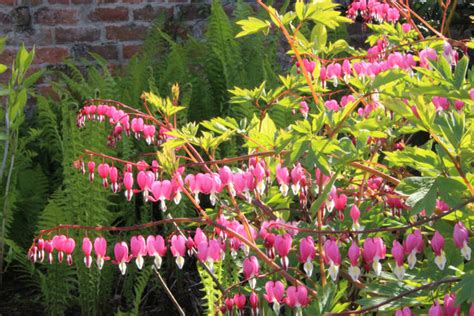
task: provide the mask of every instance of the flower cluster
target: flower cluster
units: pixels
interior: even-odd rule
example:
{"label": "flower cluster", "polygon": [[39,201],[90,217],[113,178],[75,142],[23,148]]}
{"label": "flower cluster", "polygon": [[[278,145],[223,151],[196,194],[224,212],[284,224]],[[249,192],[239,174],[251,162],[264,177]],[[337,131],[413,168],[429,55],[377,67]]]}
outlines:
{"label": "flower cluster", "polygon": [[[245,279],[249,281],[251,288],[255,288],[255,278],[259,276],[260,265],[256,256],[249,256],[249,249],[238,238],[228,235],[222,227],[246,236],[245,226],[236,220],[227,220],[222,214],[216,222],[220,225],[215,227],[216,238],[209,238],[199,227],[195,232],[193,237],[185,237],[179,234],[172,235],[169,239],[169,248],[179,269],[183,267],[186,255],[195,255],[198,260],[209,265],[211,269],[214,263],[223,259],[225,254],[229,249],[232,256],[236,258],[238,250],[242,250],[246,258],[243,262],[243,272]],[[126,270],[126,264],[135,259],[136,264],[139,269],[143,268],[145,256],[154,257],[154,267],[159,269],[168,249],[166,239],[160,235],[144,237],[140,235],[131,237],[130,245],[131,255],[127,243],[123,241],[116,243],[114,247],[114,263],[118,265],[123,275]],[[259,235],[251,226],[251,238],[255,240],[260,237],[270,259],[279,256],[284,270],[289,268],[288,256],[293,247],[298,230],[297,223],[289,223],[279,220],[262,223]],[[369,237],[362,243],[364,247],[360,248],[355,240],[352,241],[347,253],[350,265],[347,271],[354,281],[358,280],[361,274],[359,263],[361,257],[366,271],[372,270],[377,277],[382,271],[382,262],[386,257],[386,245],[381,237]],[[397,239],[393,241],[391,253],[395,263],[393,272],[399,279],[403,279],[405,272],[405,257],[409,269],[413,269],[417,262],[417,254],[423,253],[425,242],[420,230],[413,230],[401,244]],[[53,251],[57,252],[59,262],[63,261],[64,254],[66,254],[68,264],[72,264],[72,256],[76,243],[73,238],[62,235],[56,235],[50,240],[39,239],[36,245],[30,249],[29,256],[32,261],[38,260],[42,262],[47,256],[49,263],[53,263]],[[102,237],[97,237],[92,245],[90,238],[84,237],[82,244],[85,265],[91,268],[92,258],[92,249],[94,249],[97,265],[101,270],[105,260],[109,260],[107,254],[107,241]],[[342,261],[340,246],[341,242],[331,238],[326,238],[324,245],[323,260],[328,267],[328,271],[331,278],[336,281]],[[297,247],[298,255],[298,261],[303,264],[303,268],[308,277],[312,276],[316,250],[314,241],[311,235],[300,239]],[[461,221],[454,226],[453,238],[454,244],[460,250],[463,257],[468,261],[471,257],[471,250],[468,244],[468,231]],[[440,270],[444,269],[446,262],[444,250],[445,239],[437,230],[431,240],[431,247],[435,255],[434,261]],[[275,232],[284,230],[284,234]]]}
{"label": "flower cluster", "polygon": [[387,3],[383,3],[376,0],[358,0],[352,2],[348,8],[347,15],[351,18],[355,20],[357,16],[361,16],[365,23],[369,23],[375,21],[381,23],[385,21],[390,22],[395,22],[399,20],[400,16],[399,11],[395,8],[390,7]]}
{"label": "flower cluster", "polygon": [[162,126],[158,130],[158,134],[156,124],[147,124],[143,117],[132,117],[137,114],[131,114],[121,109],[117,109],[115,105],[99,104],[97,105],[93,104],[84,106],[77,116],[77,127],[83,127],[87,121],[108,122],[112,128],[111,134],[108,138],[108,145],[115,145],[117,141],[121,140],[123,134],[130,136],[132,132],[136,139],[144,138],[148,145],[160,143],[170,137],[165,133],[169,130]]}

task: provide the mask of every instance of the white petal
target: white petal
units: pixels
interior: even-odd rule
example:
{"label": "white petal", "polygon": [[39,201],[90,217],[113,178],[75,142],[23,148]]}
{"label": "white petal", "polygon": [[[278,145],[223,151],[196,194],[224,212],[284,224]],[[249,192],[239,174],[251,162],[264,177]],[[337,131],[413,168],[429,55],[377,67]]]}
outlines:
{"label": "white petal", "polygon": [[256,278],[253,278],[248,281],[251,288],[251,289],[255,289],[256,283]]}
{"label": "white petal", "polygon": [[274,300],[273,305],[273,310],[277,316],[278,315],[281,314],[279,313],[280,309],[280,305],[279,302],[278,302]]}
{"label": "white petal", "polygon": [[163,198],[159,201],[161,201],[161,207],[163,212],[166,212],[167,208],[165,201],[165,199]]}
{"label": "white petal", "polygon": [[119,265],[119,269],[120,269],[122,275],[125,275],[127,268],[127,266],[125,262],[121,262]]}
{"label": "white petal", "polygon": [[233,183],[229,183],[228,185],[229,189],[231,195],[235,197],[236,195],[236,193]]}
{"label": "white petal", "polygon": [[247,256],[248,256],[250,251],[249,246],[245,244],[242,244],[241,248],[243,251],[246,257]]}
{"label": "white petal", "polygon": [[308,277],[310,277],[312,276],[313,268],[314,267],[313,263],[312,263],[310,258],[307,258],[309,259],[305,262],[304,266],[304,270],[306,273]]}
{"label": "white petal", "polygon": [[266,186],[265,187],[265,182],[263,180],[258,183],[257,184],[256,189],[259,194],[262,195],[264,194]]}
{"label": "white petal", "polygon": [[435,257],[434,261],[436,265],[437,265],[440,270],[444,270],[447,259],[443,251],[440,256],[435,256]]}
{"label": "white petal", "polygon": [[174,198],[174,202],[177,206],[180,203],[182,196],[180,191],[177,191],[175,196]]}
{"label": "white petal", "polygon": [[211,193],[210,196],[210,201],[212,206],[214,206],[216,203],[217,198],[215,194],[213,193]]}
{"label": "white petal", "polygon": [[326,207],[329,213],[333,213],[332,212],[334,208],[335,204],[333,200],[330,200],[327,204],[326,202]]}
{"label": "white petal", "polygon": [[351,277],[354,281],[357,281],[359,279],[361,272],[360,268],[357,266],[352,266],[352,264],[349,268],[348,272]]}
{"label": "white petal", "polygon": [[288,257],[286,256],[281,258],[281,263],[284,269],[286,270],[288,269],[289,261]]}
{"label": "white petal", "polygon": [[466,241],[464,241],[463,248],[461,249],[461,253],[466,260],[469,261],[471,258],[471,248],[468,246]]}
{"label": "white petal", "polygon": [[401,266],[395,265],[394,272],[394,273],[400,281],[401,280],[403,279],[405,273],[405,269],[403,265]]}
{"label": "white petal", "polygon": [[97,258],[96,262],[99,269],[100,270],[102,269],[105,261],[103,257],[97,257]]}
{"label": "white petal", "polygon": [[206,262],[209,269],[211,273],[214,273],[214,263],[212,259],[210,259]]}
{"label": "white petal", "polygon": [[183,266],[185,261],[184,259],[185,258],[181,256],[177,256],[175,261],[179,269],[182,269]]}
{"label": "white petal", "polygon": [[294,184],[291,185],[291,189],[292,189],[294,195],[297,195],[300,189],[300,186],[299,181],[296,185]]}
{"label": "white petal", "polygon": [[340,266],[336,265],[331,261],[329,269],[329,273],[331,278],[334,282],[336,281],[339,269],[339,267]]}
{"label": "white petal", "polygon": [[409,255],[407,259],[408,265],[409,263],[409,268],[412,269],[413,269],[416,264],[417,260],[416,255],[416,250],[412,250],[412,251]]}
{"label": "white petal", "polygon": [[162,259],[160,255],[155,255],[154,264],[154,266],[157,268],[155,269],[160,269],[162,264]]}
{"label": "white petal", "polygon": [[144,262],[144,258],[140,255],[138,255],[135,262],[136,262],[136,264],[139,270],[141,270],[143,266]]}
{"label": "white petal", "polygon": [[372,264],[373,269],[376,276],[379,276],[381,273],[382,269],[382,265],[379,261],[374,259],[373,263]]}
{"label": "white petal", "polygon": [[284,197],[287,196],[289,188],[288,185],[284,184],[283,183],[280,187],[280,191]]}

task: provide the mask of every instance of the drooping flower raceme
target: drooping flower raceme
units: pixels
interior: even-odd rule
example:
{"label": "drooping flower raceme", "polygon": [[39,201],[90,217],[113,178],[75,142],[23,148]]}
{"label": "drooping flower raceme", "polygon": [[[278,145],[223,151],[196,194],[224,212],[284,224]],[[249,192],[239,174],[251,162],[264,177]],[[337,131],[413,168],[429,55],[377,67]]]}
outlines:
{"label": "drooping flower raceme", "polygon": [[398,279],[403,279],[405,272],[404,263],[405,251],[403,247],[400,243],[399,241],[395,240],[393,242],[391,253],[395,261],[395,265],[394,272]]}
{"label": "drooping flower raceme", "polygon": [[325,263],[330,265],[329,266],[329,272],[330,276],[333,281],[336,281],[339,270],[341,263],[342,262],[338,244],[335,240],[328,239],[324,244],[324,255]]}
{"label": "drooping flower raceme", "polygon": [[120,270],[123,276],[124,275],[125,275],[127,268],[127,263],[130,261],[129,250],[128,246],[126,242],[122,241],[123,242],[116,243],[114,247],[114,251],[115,259],[114,263],[118,264]]}
{"label": "drooping flower raceme", "polygon": [[446,262],[446,257],[444,253],[444,247],[445,241],[442,235],[437,231],[436,230],[431,241],[431,245],[432,249],[435,254],[435,258],[434,261],[440,270],[443,270],[445,266]]}
{"label": "drooping flower raceme", "polygon": [[376,276],[379,276],[382,270],[382,266],[379,261],[385,258],[386,252],[386,248],[384,243],[381,237],[375,237],[371,238],[367,238],[364,243],[363,253],[363,257],[366,265],[372,265],[372,267]]}
{"label": "drooping flower raceme", "polygon": [[266,293],[264,294],[264,298],[266,299],[268,303],[273,303],[273,309],[276,315],[279,315],[280,308],[282,301],[283,303],[283,298],[285,290],[283,283],[280,281],[268,281],[265,285],[265,289]]}
{"label": "drooping flower raceme", "polygon": [[456,247],[461,250],[461,253],[466,260],[470,260],[471,258],[471,249],[468,245],[468,240],[469,234],[466,228],[462,222],[459,222],[455,224],[453,234],[453,240]]}
{"label": "drooping flower raceme", "polygon": [[359,265],[359,259],[361,254],[361,250],[360,248],[355,241],[352,241],[352,243],[348,251],[348,257],[351,263],[348,272],[352,279],[355,281],[359,279],[361,271],[358,265]]}
{"label": "drooping flower raceme", "polygon": [[175,260],[177,265],[179,269],[183,269],[182,268],[184,264],[184,258],[186,254],[186,240],[183,236],[179,235],[173,235],[171,239],[171,245],[170,249],[172,254],[176,259]]}
{"label": "drooping flower raceme", "polygon": [[307,237],[301,239],[300,242],[299,252],[299,256],[298,258],[300,262],[304,264],[304,266],[303,267],[308,277],[312,276],[313,269],[313,265],[312,261],[314,260],[316,254],[315,250],[314,241],[312,237],[311,236],[307,236]]}
{"label": "drooping flower raceme", "polygon": [[415,230],[414,232],[407,236],[406,240],[404,241],[404,245],[405,253],[409,255],[407,259],[409,266],[410,269],[413,269],[417,261],[416,254],[418,253],[422,253],[422,252],[424,248],[424,243],[422,235],[420,230]]}

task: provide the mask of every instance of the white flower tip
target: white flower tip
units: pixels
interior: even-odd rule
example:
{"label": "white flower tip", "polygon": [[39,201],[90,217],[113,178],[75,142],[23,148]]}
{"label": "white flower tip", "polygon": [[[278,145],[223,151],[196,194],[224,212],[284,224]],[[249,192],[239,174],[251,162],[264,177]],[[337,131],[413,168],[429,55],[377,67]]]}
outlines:
{"label": "white flower tip", "polygon": [[331,261],[329,269],[329,273],[331,278],[334,282],[336,281],[339,269],[339,267],[340,266],[336,265]]}
{"label": "white flower tip", "polygon": [[434,261],[436,265],[437,265],[440,270],[444,270],[446,262],[447,261],[444,252],[440,255],[435,257]]}
{"label": "white flower tip", "polygon": [[412,251],[409,255],[407,259],[408,265],[409,263],[409,268],[412,269],[413,269],[416,264],[417,260],[416,256],[416,252],[414,251]]}
{"label": "white flower tip", "polygon": [[135,260],[138,269],[141,270],[143,267],[144,263],[144,259],[140,254],[138,257],[137,255],[136,262]]}
{"label": "white flower tip", "polygon": [[464,244],[462,250],[461,248],[461,253],[466,260],[469,261],[471,258],[471,252],[472,252],[470,247],[468,246],[466,241],[464,241]]}
{"label": "white flower tip", "polygon": [[156,269],[160,269],[162,264],[162,260],[161,256],[157,255],[156,254],[154,261],[154,265]]}
{"label": "white flower tip", "polygon": [[175,261],[179,269],[182,269],[183,266],[185,261],[184,257],[180,256],[177,256]]}
{"label": "white flower tip", "polygon": [[122,275],[125,275],[127,268],[127,266],[125,262],[121,262],[119,265],[119,269],[120,269]]}
{"label": "white flower tip", "polygon": [[313,268],[314,266],[308,257],[308,261],[305,262],[304,266],[304,270],[309,278],[310,277],[311,277],[313,272]]}
{"label": "white flower tip", "polygon": [[177,192],[173,200],[174,200],[174,202],[177,206],[180,203],[182,196],[180,192],[181,191],[177,191]]}
{"label": "white flower tip", "polygon": [[401,280],[403,279],[405,273],[405,269],[403,265],[401,266],[395,265],[394,272],[394,273],[400,281]]}
{"label": "white flower tip", "polygon": [[291,185],[291,188],[294,195],[297,195],[300,189],[300,186],[298,182],[296,185],[294,184]]}
{"label": "white flower tip", "polygon": [[273,305],[273,309],[276,315],[279,315],[280,313],[280,306],[279,302],[278,302],[275,300],[274,299]]}
{"label": "white flower tip", "polygon": [[382,269],[382,265],[378,260],[374,260],[372,265],[374,272],[376,276],[380,276]]}
{"label": "white flower tip", "polygon": [[256,278],[253,278],[248,281],[251,288],[251,289],[255,289],[256,283]]}
{"label": "white flower tip", "polygon": [[361,271],[359,267],[357,266],[352,266],[352,264],[349,268],[348,272],[351,277],[354,281],[357,281],[359,279]]}

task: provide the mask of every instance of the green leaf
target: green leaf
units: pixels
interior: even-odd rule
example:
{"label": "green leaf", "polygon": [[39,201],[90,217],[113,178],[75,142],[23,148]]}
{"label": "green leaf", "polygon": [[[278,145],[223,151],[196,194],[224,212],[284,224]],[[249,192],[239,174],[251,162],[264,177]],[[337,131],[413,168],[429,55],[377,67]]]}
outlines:
{"label": "green leaf", "polygon": [[456,304],[461,304],[465,302],[474,302],[474,274],[470,273],[472,274],[467,274],[463,276],[461,280],[454,288],[456,292]]}
{"label": "green leaf", "polygon": [[465,184],[460,177],[448,177],[450,178],[439,176],[437,180],[439,191],[440,198],[444,201],[451,207],[455,207],[459,205],[463,199],[466,191],[468,192]]}
{"label": "green leaf", "polygon": [[413,208],[413,212],[416,214],[424,210],[425,210],[428,216],[433,212],[436,203],[437,191],[436,178],[430,177],[410,177],[403,179],[397,187],[396,192],[409,196],[406,202],[407,205]]}
{"label": "green leaf", "polygon": [[270,26],[270,22],[265,20],[265,21],[252,17],[248,17],[250,18],[236,22],[236,24],[240,25],[242,29],[242,31],[236,35],[236,39],[237,38],[245,36],[263,31],[266,35],[268,33]]}
{"label": "green leaf", "polygon": [[295,4],[295,11],[298,18],[301,22],[304,18],[304,13],[305,5],[303,1],[301,0],[297,0]]}
{"label": "green leaf", "polygon": [[464,79],[466,76],[468,66],[469,62],[467,56],[463,56],[458,62],[454,72],[454,87],[459,90],[462,86]]}
{"label": "green leaf", "polygon": [[27,88],[31,86],[43,75],[44,71],[45,70],[40,70],[38,71],[37,71],[31,75],[27,77],[24,81],[24,86]]}
{"label": "green leaf", "polygon": [[26,88],[22,88],[16,97],[16,101],[15,102],[10,109],[9,117],[12,124],[17,117],[20,112],[23,111],[25,104],[26,106],[27,96],[27,92]]}
{"label": "green leaf", "polygon": [[465,130],[465,116],[459,113],[455,112],[443,112],[435,117],[435,123],[433,129],[440,130],[444,137],[450,144],[455,151],[459,150],[462,137],[464,136]]}
{"label": "green leaf", "polygon": [[275,124],[268,114],[260,121],[255,115],[253,118],[251,124],[253,128],[249,130],[249,137],[255,141],[248,140],[247,145],[251,148],[258,148],[262,145],[268,148],[272,148],[275,144],[275,140],[277,132],[277,129]]}
{"label": "green leaf", "polygon": [[326,46],[328,36],[326,27],[321,24],[317,24],[313,27],[311,35],[311,40],[314,44],[313,45],[316,49],[320,50]]}
{"label": "green leaf", "polygon": [[0,64],[0,74],[6,71],[8,68],[6,65],[2,64]]}
{"label": "green leaf", "polygon": [[424,176],[435,176],[440,172],[438,171],[441,167],[437,156],[434,151],[421,148],[417,147],[412,147],[408,146],[402,151],[384,152],[386,156],[386,160],[390,163],[390,166],[402,167],[407,166],[411,166],[415,169],[420,171]]}

